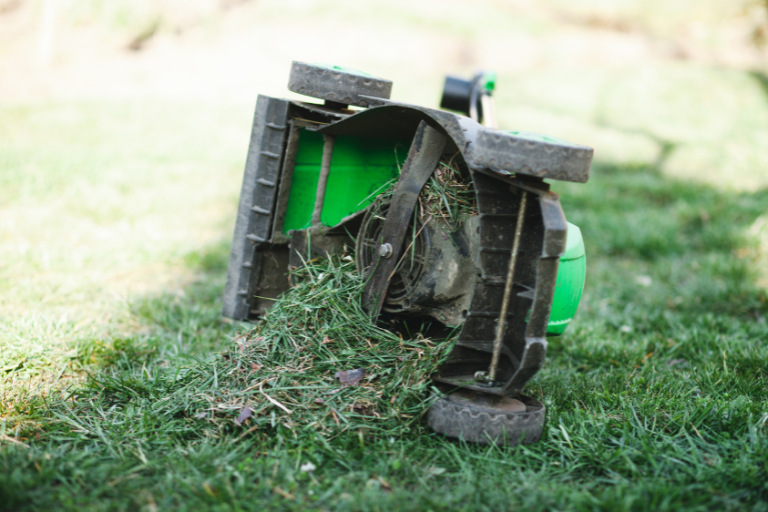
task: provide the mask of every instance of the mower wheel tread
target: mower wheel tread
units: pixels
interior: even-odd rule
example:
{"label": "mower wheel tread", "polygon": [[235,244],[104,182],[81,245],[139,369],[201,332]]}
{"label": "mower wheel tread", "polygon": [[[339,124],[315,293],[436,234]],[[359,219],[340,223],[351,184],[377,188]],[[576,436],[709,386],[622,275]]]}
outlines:
{"label": "mower wheel tread", "polygon": [[427,413],[428,426],[434,431],[447,436],[481,444],[499,444],[513,446],[520,444],[531,444],[540,440],[542,433],[546,410],[543,404],[531,397],[521,396],[516,397],[526,404],[526,412],[515,412],[478,403],[473,401],[457,399],[449,395],[443,395],[434,402]]}
{"label": "mower wheel tread", "polygon": [[570,143],[559,139],[526,132],[509,132],[485,128],[479,131],[472,150],[472,161],[476,166],[487,167],[511,173],[529,175],[541,178],[584,183],[588,180],[594,150],[588,147]]}
{"label": "mower wheel tread", "polygon": [[375,99],[389,100],[391,93],[392,85],[391,81],[371,76],[351,70],[307,63],[294,61],[291,68],[288,87],[292,92],[324,100],[346,105],[354,105],[362,107],[368,107],[378,104]]}

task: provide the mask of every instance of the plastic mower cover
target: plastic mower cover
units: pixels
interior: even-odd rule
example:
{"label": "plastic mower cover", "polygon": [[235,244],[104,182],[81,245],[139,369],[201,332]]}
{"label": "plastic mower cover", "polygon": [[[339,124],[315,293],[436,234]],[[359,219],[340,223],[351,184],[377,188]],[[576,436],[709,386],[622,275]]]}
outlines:
{"label": "plastic mower cover", "polygon": [[[458,329],[457,343],[433,380],[440,391],[427,415],[432,430],[475,442],[530,443],[540,439],[545,413],[543,404],[520,393],[544,362],[548,336],[561,335],[574,315],[581,296],[585,274],[585,255],[580,230],[567,222],[557,195],[549,191],[545,178],[586,183],[594,150],[538,134],[491,129],[464,115],[390,101],[392,82],[350,69],[293,62],[287,88],[323,103],[258,97],[240,198],[224,299],[224,316],[251,321],[266,313],[273,299],[290,287],[288,269],[347,248],[354,248],[357,267],[367,280],[361,301],[374,319],[382,315],[425,319]],[[476,79],[471,83],[487,85],[479,94],[468,85],[466,103],[452,81],[448,104],[463,107],[480,98],[490,119],[489,80]]]}

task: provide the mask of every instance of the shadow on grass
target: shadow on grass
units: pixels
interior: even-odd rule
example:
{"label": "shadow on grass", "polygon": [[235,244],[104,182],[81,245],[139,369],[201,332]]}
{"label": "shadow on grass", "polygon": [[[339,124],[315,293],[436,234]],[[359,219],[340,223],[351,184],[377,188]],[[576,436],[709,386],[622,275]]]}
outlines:
{"label": "shadow on grass", "polygon": [[[766,291],[757,286],[756,244],[746,233],[756,218],[768,211],[768,188],[754,193],[719,190],[707,185],[676,180],[662,174],[657,167],[597,164],[589,185],[558,184],[554,187],[561,195],[563,206],[570,221],[580,226],[584,236],[588,256],[587,303],[608,299],[615,303],[637,303],[638,299],[650,309],[661,307],[698,314],[717,313],[758,318],[766,313]],[[589,291],[599,291],[598,297]]]}
{"label": "shadow on grass", "polygon": [[[561,393],[558,403],[560,410],[574,410],[574,397],[595,394],[611,400],[621,400],[633,386],[646,387],[655,376],[719,369],[718,377],[690,383],[689,393],[719,395],[726,381],[757,401],[765,399],[766,370],[756,370],[756,361],[766,358],[764,341],[768,335],[768,292],[758,284],[757,245],[747,232],[758,217],[768,211],[768,191],[736,192],[669,178],[653,167],[598,164],[588,186],[566,185],[556,187],[569,220],[581,227],[587,250],[587,284],[575,321],[563,337],[550,339],[549,368],[538,376],[544,387],[556,381],[558,386],[582,391]],[[741,381],[730,376],[727,371],[749,377]],[[757,412],[746,407],[742,421]],[[591,372],[602,372],[599,379]]]}

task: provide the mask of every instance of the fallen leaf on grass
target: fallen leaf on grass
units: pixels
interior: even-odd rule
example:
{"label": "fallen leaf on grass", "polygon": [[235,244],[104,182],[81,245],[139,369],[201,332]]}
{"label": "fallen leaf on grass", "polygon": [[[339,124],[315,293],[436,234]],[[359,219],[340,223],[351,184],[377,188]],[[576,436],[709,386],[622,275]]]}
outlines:
{"label": "fallen leaf on grass", "polygon": [[650,287],[653,282],[652,278],[650,276],[644,275],[638,275],[635,280],[637,284],[638,284],[645,287]]}
{"label": "fallen leaf on grass", "polygon": [[391,492],[391,488],[387,482],[383,478],[379,477],[377,478],[373,478],[369,479],[366,483],[366,488],[374,488],[372,489],[378,488],[382,489],[387,492]]}
{"label": "fallen leaf on grass", "polygon": [[253,412],[250,408],[246,406],[241,411],[239,416],[235,420],[235,424],[239,426],[243,424],[247,419],[253,416]]}
{"label": "fallen leaf on grass", "polygon": [[427,469],[426,476],[427,480],[428,479],[432,477],[441,475],[441,474],[445,473],[446,469],[441,467],[431,466]]}
{"label": "fallen leaf on grass", "polygon": [[289,414],[292,414],[292,411],[281,403],[271,397],[263,391],[263,384],[262,382],[259,386],[259,390],[267,399],[272,404],[277,406]]}
{"label": "fallen leaf on grass", "polygon": [[17,369],[23,365],[23,364],[26,360],[26,358],[25,358],[13,363],[5,366],[1,368],[0,367],[0,371],[11,371]]}
{"label": "fallen leaf on grass", "polygon": [[29,446],[15,438],[8,436],[4,434],[0,434],[0,440],[2,441],[6,441],[15,444],[20,445],[26,448]]}
{"label": "fallen leaf on grass", "polygon": [[380,417],[373,406],[369,406],[358,404],[354,404],[350,407],[354,412],[365,416],[369,416]]}
{"label": "fallen leaf on grass", "polygon": [[283,490],[279,487],[274,487],[273,491],[283,497],[290,500],[295,500],[295,496]]}
{"label": "fallen leaf on grass", "polygon": [[264,366],[253,362],[252,361],[250,365],[253,371],[257,371],[261,369]]}
{"label": "fallen leaf on grass", "polygon": [[252,346],[264,340],[264,337],[257,337],[252,339],[248,339],[248,335],[244,334],[233,339],[233,341],[239,346],[241,354],[243,353]]}
{"label": "fallen leaf on grass", "polygon": [[333,378],[338,378],[340,382],[343,386],[359,386],[361,380],[365,375],[365,368],[358,368],[360,369],[337,371]]}

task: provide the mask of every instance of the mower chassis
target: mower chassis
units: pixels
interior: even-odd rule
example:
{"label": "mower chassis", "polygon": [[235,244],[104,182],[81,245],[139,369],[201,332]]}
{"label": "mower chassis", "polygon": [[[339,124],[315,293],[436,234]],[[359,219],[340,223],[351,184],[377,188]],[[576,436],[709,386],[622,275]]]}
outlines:
{"label": "mower chassis", "polygon": [[[323,135],[324,145],[315,212],[323,207],[324,195],[335,136],[414,139],[409,156],[419,151],[419,132],[430,131],[444,143],[426,165],[443,155],[459,154],[471,174],[477,198],[479,247],[478,268],[458,340],[449,358],[434,379],[443,393],[460,388],[500,398],[519,395],[532,376],[542,367],[547,347],[546,334],[560,257],[565,249],[567,225],[560,203],[543,178],[583,182],[587,180],[592,150],[583,146],[547,144],[492,132],[464,116],[362,95],[369,108],[357,112],[329,100],[323,105],[258,96],[240,199],[224,299],[224,316],[240,320],[256,319],[268,309],[272,299],[290,287],[287,275],[288,267],[301,265],[308,254],[326,255],[349,242],[361,225],[365,211],[353,212],[333,227],[321,224],[319,214],[313,214],[312,227],[283,231],[301,129]],[[524,432],[502,438],[481,425],[499,424],[502,432],[515,432],[522,416],[499,410],[506,420],[490,418],[487,403],[481,414],[467,409],[466,414],[476,419],[460,425],[467,439],[483,435],[502,442],[517,443]],[[430,411],[430,427],[449,435],[456,429],[456,412],[463,403],[445,398],[438,400]],[[496,378],[491,382],[478,382],[477,374],[490,367],[505,291],[508,299],[507,326],[501,329],[501,347]],[[527,195],[516,263],[507,279],[522,196]],[[533,399],[527,399],[525,417],[542,427],[544,407]],[[373,279],[366,293],[380,302],[387,285]],[[404,199],[397,195],[403,181],[414,180],[406,161],[392,203]],[[527,432],[526,443],[538,439],[534,431]],[[420,188],[426,179],[419,177]]]}

